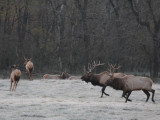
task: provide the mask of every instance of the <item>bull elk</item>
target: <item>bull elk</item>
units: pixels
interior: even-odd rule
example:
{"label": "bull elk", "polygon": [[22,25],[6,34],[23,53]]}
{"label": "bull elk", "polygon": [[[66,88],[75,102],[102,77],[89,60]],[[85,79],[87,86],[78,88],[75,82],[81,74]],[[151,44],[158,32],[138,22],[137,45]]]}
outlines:
{"label": "bull elk", "polygon": [[68,73],[64,72],[62,72],[61,75],[56,74],[56,75],[47,74],[43,75],[43,79],[65,79],[70,77],[70,75]]}
{"label": "bull elk", "polygon": [[107,73],[109,72],[106,71],[98,74],[94,74],[93,75],[92,70],[96,69],[94,68],[98,66],[104,65],[104,63],[100,63],[100,60],[99,62],[93,61],[92,63],[88,63],[88,71],[86,71],[88,72],[84,71],[84,75],[81,77],[82,81],[85,81],[86,83],[91,82],[92,85],[97,86],[95,85],[102,87],[102,91],[101,89],[102,93],[101,96],[102,98],[104,93],[106,96],[109,96],[109,94],[105,93],[106,84],[105,83],[107,78],[109,77]]}
{"label": "bull elk", "polygon": [[[21,76],[21,71],[18,69],[16,69],[16,65],[12,65],[11,68],[12,71],[10,77],[10,91],[12,91],[16,90],[16,88]],[[13,87],[12,84],[12,83],[14,83]]]}
{"label": "bull elk", "polygon": [[107,86],[109,86],[117,90],[122,90],[123,92],[123,96],[122,94],[123,98],[126,94],[127,96],[126,95],[126,99],[125,103],[126,102],[130,100],[128,99],[132,91],[141,90],[147,95],[147,97],[146,102],[147,102],[150,96],[150,93],[148,92],[152,92],[152,100],[155,104],[154,98],[155,90],[153,89],[152,88],[153,81],[150,78],[146,77],[139,76],[127,75],[126,76],[117,78],[113,76],[113,73],[110,74],[110,79],[106,81]]}
{"label": "bull elk", "polygon": [[[107,86],[106,81],[107,83],[107,79],[108,81],[110,77],[109,74],[109,72],[107,71],[105,71],[101,73],[97,74],[93,74],[91,71],[96,67],[102,65],[104,65],[104,63],[101,64],[99,61],[99,63],[93,62],[93,64],[90,64],[89,62],[88,67],[89,72],[85,72],[85,74],[81,77],[82,81],[84,81],[88,83],[89,82],[91,82],[92,85],[97,86],[95,85],[102,87],[101,93],[102,92],[101,96],[102,98],[104,93],[106,96],[109,96],[109,94],[105,93],[105,90]],[[120,67],[119,65],[116,69],[115,66],[114,64],[114,66],[111,64],[109,64],[109,69],[110,73],[112,71],[118,70]],[[113,76],[117,78],[125,76],[125,74],[121,73],[114,73]],[[122,96],[125,97],[126,99],[126,96]],[[130,99],[127,100],[131,101]]]}
{"label": "bull elk", "polygon": [[25,65],[26,71],[30,80],[33,80],[32,76],[32,72],[34,68],[34,66],[32,60],[31,62],[32,58],[28,58],[30,59],[24,57],[25,61],[24,63]]}

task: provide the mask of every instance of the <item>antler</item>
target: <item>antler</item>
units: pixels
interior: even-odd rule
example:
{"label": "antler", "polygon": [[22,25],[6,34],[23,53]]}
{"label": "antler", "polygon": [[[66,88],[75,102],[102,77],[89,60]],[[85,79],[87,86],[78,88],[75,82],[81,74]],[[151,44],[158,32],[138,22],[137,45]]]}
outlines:
{"label": "antler", "polygon": [[107,65],[109,65],[109,69],[108,69],[110,73],[114,73],[114,71],[119,69],[121,67],[118,63],[118,67],[116,69],[116,63],[115,65],[109,64]]}
{"label": "antler", "polygon": [[104,63],[100,63],[100,61],[94,61],[90,63],[88,63],[88,68],[89,72],[90,72],[95,69],[95,67],[102,65],[104,65]]}
{"label": "antler", "polygon": [[24,55],[24,60],[27,60],[28,58],[27,59]]}

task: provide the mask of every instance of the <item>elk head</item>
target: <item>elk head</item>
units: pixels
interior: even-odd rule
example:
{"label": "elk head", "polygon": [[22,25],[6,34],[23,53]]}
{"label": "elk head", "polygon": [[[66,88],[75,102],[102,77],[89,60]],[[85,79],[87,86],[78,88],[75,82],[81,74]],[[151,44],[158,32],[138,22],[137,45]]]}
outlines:
{"label": "elk head", "polygon": [[61,73],[62,80],[63,79],[69,78],[70,75],[65,71]]}
{"label": "elk head", "polygon": [[17,69],[15,68],[18,67],[14,64],[15,65],[10,66],[11,70]]}
{"label": "elk head", "polygon": [[90,63],[88,63],[88,71],[86,71],[85,67],[84,70],[84,74],[81,78],[83,82],[84,81],[88,83],[89,82],[91,82],[91,79],[93,75],[92,71],[98,66],[104,65],[104,63],[100,63],[100,61],[98,62],[99,61],[94,61]]}
{"label": "elk head", "polygon": [[30,61],[33,59],[31,58],[26,58],[24,56],[25,63],[24,61],[25,66],[29,60]]}
{"label": "elk head", "polygon": [[109,65],[108,74],[110,76],[109,81],[111,80],[111,82],[114,78],[114,75],[115,71],[119,69],[121,66],[119,64],[117,68],[115,63],[115,65],[109,64],[107,65]]}

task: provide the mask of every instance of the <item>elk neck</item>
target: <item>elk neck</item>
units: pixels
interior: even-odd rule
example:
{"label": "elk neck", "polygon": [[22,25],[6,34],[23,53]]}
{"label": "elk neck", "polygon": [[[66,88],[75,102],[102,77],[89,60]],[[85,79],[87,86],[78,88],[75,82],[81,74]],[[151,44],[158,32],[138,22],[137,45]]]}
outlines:
{"label": "elk neck", "polygon": [[97,85],[101,85],[99,83],[99,79],[100,79],[98,75],[94,75],[94,73],[90,78],[90,80],[92,84],[92,85],[96,86]]}
{"label": "elk neck", "polygon": [[123,90],[124,86],[124,84],[123,79],[117,78],[115,78],[113,79],[107,83],[107,85],[112,87],[113,88],[117,90]]}

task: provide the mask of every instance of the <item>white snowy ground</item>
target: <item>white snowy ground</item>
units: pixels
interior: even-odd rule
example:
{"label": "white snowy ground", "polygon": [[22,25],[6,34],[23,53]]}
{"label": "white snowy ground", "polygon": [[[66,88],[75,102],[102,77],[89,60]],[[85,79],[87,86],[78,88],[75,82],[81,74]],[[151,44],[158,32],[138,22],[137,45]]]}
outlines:
{"label": "white snowy ground", "polygon": [[149,99],[148,103],[145,103],[146,95],[141,91],[132,92],[130,98],[133,101],[125,103],[125,99],[121,97],[122,91],[116,91],[109,87],[106,88],[105,92],[111,95],[109,96],[105,96],[102,98],[100,98],[101,92],[101,88],[97,86],[98,87],[92,86],[89,82],[88,84],[82,81],[78,80],[47,80],[39,79],[31,81],[21,79],[15,92],[10,92],[9,89],[10,83],[9,79],[2,80],[1,78],[0,83],[0,120],[160,120],[160,84],[154,84],[152,88],[156,90],[155,94],[155,98],[156,104],[155,104]]}

